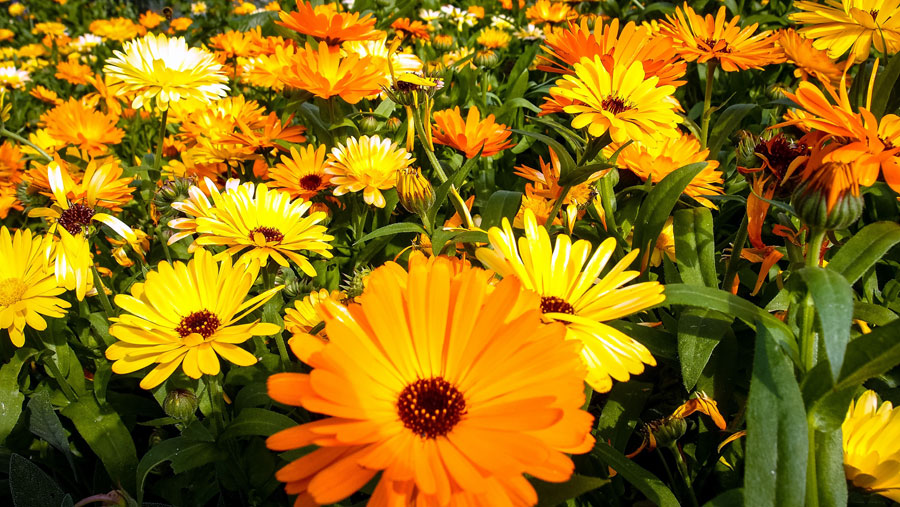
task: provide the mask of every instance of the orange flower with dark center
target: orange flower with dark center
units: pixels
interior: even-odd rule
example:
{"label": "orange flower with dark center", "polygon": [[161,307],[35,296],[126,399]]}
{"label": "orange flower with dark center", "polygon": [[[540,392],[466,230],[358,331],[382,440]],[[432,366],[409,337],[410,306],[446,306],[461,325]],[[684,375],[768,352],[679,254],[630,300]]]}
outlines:
{"label": "orange flower with dark center", "polygon": [[420,21],[412,21],[408,18],[400,18],[391,23],[391,28],[395,30],[401,36],[408,37],[412,40],[430,41],[430,36],[428,26]]}
{"label": "orange flower with dark center", "polygon": [[731,72],[752,68],[759,69],[766,65],[783,61],[783,56],[775,45],[776,37],[767,31],[755,34],[758,23],[742,29],[738,25],[739,15],[726,22],[726,6],[720,7],[715,17],[711,15],[700,16],[686,2],[684,6],[676,9],[675,15],[667,15],[667,21],[661,24],[661,35],[670,38],[676,50],[685,60],[701,63],[715,61],[724,71]]}
{"label": "orange flower with dark center", "polygon": [[289,193],[292,199],[301,198],[308,200],[323,190],[330,187],[331,174],[324,173],[326,157],[326,145],[317,146],[309,145],[300,149],[290,148],[290,156],[285,155],[281,157],[281,162],[269,170],[269,175],[272,187],[280,189]]}
{"label": "orange flower with dark center", "polygon": [[110,144],[118,144],[124,136],[124,131],[115,127],[118,117],[112,114],[105,114],[84,105],[73,97],[68,101],[56,107],[41,115],[40,122],[47,127],[49,135],[63,143],[73,145],[93,156],[104,154]]}
{"label": "orange flower with dark center", "polygon": [[492,156],[512,146],[512,142],[508,140],[511,133],[506,125],[496,123],[494,115],[490,114],[481,121],[479,109],[474,106],[469,109],[465,121],[462,117],[458,106],[453,109],[434,112],[433,139],[435,143],[449,146],[464,152],[467,158],[474,158],[481,149],[481,156]]}
{"label": "orange flower with dark center", "polygon": [[281,12],[278,24],[301,34],[308,35],[331,46],[337,46],[346,41],[376,40],[384,36],[383,32],[375,29],[376,20],[370,13],[362,16],[358,13],[345,13],[337,12],[334,5],[322,5],[314,7],[309,3],[302,0],[296,0],[297,11],[288,12]]}

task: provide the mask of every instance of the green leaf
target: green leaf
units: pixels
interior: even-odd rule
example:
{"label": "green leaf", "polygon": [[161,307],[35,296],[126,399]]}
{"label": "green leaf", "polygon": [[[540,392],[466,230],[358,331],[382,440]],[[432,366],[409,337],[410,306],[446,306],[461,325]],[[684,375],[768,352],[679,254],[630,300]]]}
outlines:
{"label": "green leaf", "polygon": [[705,207],[678,210],[674,213],[673,228],[678,269],[683,282],[694,285],[704,285],[708,287],[718,287],[718,282],[715,265],[715,247],[712,215],[709,209]]}
{"label": "green leaf", "polygon": [[848,491],[843,461],[842,433],[839,426],[836,430],[827,432],[815,431],[815,454],[819,507],[847,507]]}
{"label": "green leaf", "polygon": [[411,222],[401,222],[387,225],[369,233],[364,236],[354,244],[358,244],[378,237],[403,233],[411,233],[427,234],[424,228],[419,224]]}
{"label": "green leaf", "polygon": [[576,498],[583,494],[608,484],[611,480],[602,478],[585,476],[574,473],[568,481],[561,483],[551,483],[535,479],[531,479],[531,483],[538,495],[538,507],[554,507],[571,499]]}
{"label": "green leaf", "polygon": [[597,434],[599,439],[607,442],[616,449],[623,453],[627,442],[637,424],[640,414],[653,389],[653,384],[633,380],[626,382],[615,382],[609,393],[600,415],[597,419]]}
{"label": "green leaf", "polygon": [[59,487],[55,481],[36,465],[27,459],[17,454],[11,454],[9,461],[9,482],[13,505],[17,507],[44,507],[60,505],[65,497],[64,491]]}
{"label": "green leaf", "polygon": [[766,322],[760,321],[757,326],[757,333],[750,389],[747,405],[747,434],[744,488],[744,505],[752,506],[804,505],[807,461],[809,448],[806,413],[800,389],[795,379],[793,366],[775,340],[772,327]]}
{"label": "green leaf", "polygon": [[31,433],[44,440],[65,455],[73,471],[77,475],[67,436],[58,416],[50,402],[49,396],[46,391],[41,391],[34,394],[28,402],[28,409],[30,413],[29,426]]}
{"label": "green leaf", "polygon": [[744,500],[744,493],[742,488],[735,488],[722,493],[704,504],[703,507],[742,507]]}
{"label": "green leaf", "polygon": [[666,486],[663,482],[651,473],[635,463],[621,453],[604,442],[598,441],[592,451],[592,455],[610,467],[645,495],[648,499],[661,507],[679,507],[680,505],[673,493]]}
{"label": "green leaf", "polygon": [[648,266],[652,252],[652,248],[679,198],[684,190],[697,174],[707,166],[705,161],[684,166],[669,174],[653,187],[642,203],[635,222],[634,230],[633,247],[641,250],[640,270],[644,271]]}
{"label": "green leaf", "polygon": [[246,408],[228,425],[220,436],[221,441],[242,436],[260,436],[267,437],[281,430],[298,425],[295,421],[289,417],[272,411],[259,408]]}
{"label": "green leaf", "polygon": [[685,389],[689,392],[693,389],[711,356],[712,352],[731,326],[733,319],[719,312],[702,308],[690,308],[682,312],[678,322],[678,353],[682,376]]}
{"label": "green leaf", "polygon": [[745,116],[758,107],[756,104],[734,104],[725,109],[719,116],[710,134],[707,147],[710,151],[710,157],[714,159],[718,157],[718,154],[722,146],[739,126]]}
{"label": "green leaf", "polygon": [[662,304],[669,305],[680,305],[703,308],[720,312],[740,319],[755,329],[758,321],[765,323],[773,337],[790,356],[795,362],[799,362],[799,350],[791,329],[785,324],[764,310],[743,299],[728,292],[713,288],[692,286],[684,284],[668,284],[665,288],[666,301]]}
{"label": "green leaf", "polygon": [[580,184],[588,180],[596,172],[616,167],[616,165],[612,163],[602,162],[584,165],[575,168],[564,177],[561,175],[557,183],[562,186],[572,186]]}
{"label": "green leaf", "polygon": [[89,322],[91,323],[91,327],[95,332],[95,336],[100,337],[99,343],[102,343],[108,346],[118,341],[108,333],[110,323],[105,313],[103,312],[96,312],[88,315]]}
{"label": "green leaf", "polygon": [[575,167],[575,162],[567,150],[557,141],[549,137],[539,133],[516,129],[509,129],[515,133],[534,138],[544,143],[556,153],[560,163],[560,179],[568,175]]}
{"label": "green leaf", "polygon": [[481,212],[482,217],[481,228],[487,231],[490,227],[501,226],[503,218],[511,219],[516,213],[520,206],[522,198],[522,193],[513,191],[503,190],[496,190],[490,197]]}
{"label": "green leaf", "polygon": [[886,111],[887,104],[892,94],[900,81],[900,53],[890,58],[886,68],[877,74],[877,80],[873,92],[871,106],[869,109],[876,118],[881,118]]}
{"label": "green leaf", "polygon": [[100,459],[113,482],[121,483],[126,490],[133,489],[134,469],[137,464],[136,449],[130,433],[123,423],[118,414],[108,406],[100,406],[92,395],[85,395],[63,409],[61,413],[73,422],[76,429],[93,451]]}
{"label": "green leaf", "polygon": [[862,229],[842,246],[829,262],[826,269],[839,273],[845,277],[850,284],[854,283],[895,245],[900,242],[900,224],[889,222],[877,222],[868,225]]}
{"label": "green leaf", "polygon": [[212,456],[218,456],[215,445],[208,442],[197,441],[182,436],[166,440],[152,447],[142,458],[136,469],[137,499],[138,505],[142,505],[146,477],[153,468],[166,461],[172,461],[173,470],[178,465],[176,473],[209,463],[206,459]]}
{"label": "green leaf", "polygon": [[892,311],[882,306],[858,301],[854,301],[853,319],[860,320],[878,326],[883,326],[898,319],[898,316]]}
{"label": "green leaf", "polygon": [[825,351],[829,361],[833,377],[836,381],[842,365],[846,348],[850,338],[850,328],[852,323],[853,305],[853,293],[849,283],[838,273],[815,266],[799,269],[796,273],[805,284],[813,301],[816,312],[816,317],[825,346]]}
{"label": "green leaf", "polygon": [[4,386],[0,390],[0,444],[4,443],[6,438],[15,426],[22,411],[22,407],[25,397],[19,390],[18,377],[23,365],[36,354],[36,350],[29,348],[18,348],[8,362],[0,368],[0,386]]}
{"label": "green leaf", "polygon": [[859,386],[867,379],[884,373],[900,363],[900,340],[896,340],[900,333],[900,319],[875,329],[871,332],[853,340],[848,344],[839,379],[835,387],[836,390]]}

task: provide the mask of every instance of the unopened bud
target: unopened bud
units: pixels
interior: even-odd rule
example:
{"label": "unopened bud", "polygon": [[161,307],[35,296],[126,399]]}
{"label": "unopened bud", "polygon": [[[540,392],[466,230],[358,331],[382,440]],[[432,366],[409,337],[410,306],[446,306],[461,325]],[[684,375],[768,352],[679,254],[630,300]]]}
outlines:
{"label": "unopened bud", "polygon": [[435,199],[435,195],[433,187],[429,180],[423,176],[418,168],[408,167],[401,170],[397,180],[397,189],[401,205],[411,213],[422,214],[426,213],[434,203]]}
{"label": "unopened bud", "polygon": [[191,419],[195,413],[199,403],[198,397],[192,391],[184,389],[173,389],[167,393],[166,397],[163,403],[163,409],[168,416],[183,421]]}

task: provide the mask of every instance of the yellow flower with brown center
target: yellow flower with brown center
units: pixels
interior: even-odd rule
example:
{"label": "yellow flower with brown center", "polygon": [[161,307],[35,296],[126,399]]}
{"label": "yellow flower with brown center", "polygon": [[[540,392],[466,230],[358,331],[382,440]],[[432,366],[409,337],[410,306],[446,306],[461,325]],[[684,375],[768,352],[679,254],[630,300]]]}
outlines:
{"label": "yellow flower with brown center", "polygon": [[900,7],[897,0],[825,0],[824,4],[812,1],[797,1],[793,6],[801,11],[787,16],[792,21],[807,25],[799,30],[801,35],[814,40],[813,47],[820,50],[827,50],[830,57],[836,59],[849,51],[852,58],[858,63],[868,59],[872,47],[882,53],[893,54],[900,51]]}
{"label": "yellow flower with brown center", "polygon": [[510,34],[504,30],[493,28],[485,28],[479,35],[477,39],[477,43],[486,48],[491,49],[502,49],[507,47],[512,38]]}
{"label": "yellow flower with brown center", "polygon": [[4,226],[0,230],[0,328],[7,330],[11,342],[18,348],[24,344],[24,329],[26,325],[38,331],[46,329],[47,325],[43,316],[57,318],[63,317],[71,304],[56,297],[66,290],[57,285],[53,275],[52,267],[48,266],[44,251],[44,241],[40,235],[33,235],[29,229],[20,229],[11,235],[8,227]]}
{"label": "yellow flower with brown center", "polygon": [[275,23],[304,35],[308,35],[330,46],[339,46],[342,42],[349,41],[374,40],[382,37],[384,33],[374,28],[376,20],[371,14],[347,13],[338,12],[333,5],[326,4],[313,7],[312,3],[296,0],[297,11],[279,12],[281,21]]}
{"label": "yellow flower with brown center", "polygon": [[896,502],[900,502],[900,425],[900,410],[896,410],[890,402],[884,402],[879,406],[878,394],[868,389],[856,401],[851,403],[842,426],[843,460],[846,477],[856,486],[890,499]]}
{"label": "yellow flower with brown center", "polygon": [[715,15],[700,16],[686,2],[682,7],[678,7],[674,15],[667,15],[667,21],[661,25],[661,35],[669,38],[674,45],[677,52],[686,60],[700,63],[715,62],[725,71],[730,72],[752,68],[759,69],[766,65],[783,61],[783,56],[774,45],[776,38],[768,30],[754,35],[759,24],[753,24],[742,29],[738,24],[740,17],[736,16],[726,23],[726,8],[722,5]]}
{"label": "yellow flower with brown center", "polygon": [[130,295],[120,294],[115,297],[115,304],[125,311],[119,317],[111,318],[110,334],[119,340],[106,350],[106,357],[113,361],[112,370],[118,374],[129,374],[155,364],[139,385],[144,389],[152,389],[168,379],[180,365],[187,376],[197,379],[204,375],[217,375],[221,368],[219,357],[239,366],[250,366],[258,359],[237,345],[255,336],[266,336],[281,332],[279,325],[254,321],[243,325],[238,322],[267,301],[284,287],[276,287],[250,299],[246,299],[259,271],[259,264],[253,261],[247,265],[233,265],[229,256],[217,263],[211,254],[199,249],[187,264],[177,260],[173,265],[164,261],[147,274],[145,281],[131,286]]}
{"label": "yellow flower with brown center", "polygon": [[640,62],[633,62],[627,67],[619,65],[614,66],[611,72],[607,71],[600,56],[593,59],[584,58],[574,66],[575,75],[563,75],[550,90],[551,97],[557,100],[568,100],[573,102],[563,107],[564,112],[575,115],[571,124],[575,129],[586,128],[591,136],[598,137],[608,133],[614,142],[623,143],[629,140],[638,141],[653,135],[673,137],[678,135],[676,127],[681,120],[675,111],[678,106],[677,101],[671,96],[675,89],[672,85],[658,86],[659,78],[653,76],[647,77]]}
{"label": "yellow flower with brown center", "polygon": [[184,100],[206,104],[227,94],[228,89],[227,78],[222,71],[222,65],[216,61],[213,54],[201,48],[189,48],[183,37],[169,38],[165,34],[151,35],[125,43],[122,51],[114,50],[114,57],[107,60],[104,73],[120,80],[124,83],[118,94],[135,93],[132,108],[150,107],[154,105],[165,112],[170,104]]}
{"label": "yellow flower with brown center", "polygon": [[600,273],[604,270],[615,248],[616,240],[610,237],[591,253],[592,245],[588,240],[572,241],[568,235],[558,234],[554,248],[546,229],[538,224],[531,210],[525,210],[525,236],[517,240],[507,219],[503,220],[502,228],[493,227],[487,232],[492,248],[479,248],[475,254],[483,264],[504,278],[511,277],[520,279],[524,289],[532,290],[541,296],[538,304],[546,322],[566,322],[567,339],[580,341],[582,348],[582,358],[587,366],[586,380],[596,391],[605,392],[611,389],[613,379],[623,381],[643,372],[645,364],[655,365],[656,361],[644,345],[605,323],[646,309],[664,301],[663,286],[656,282],[645,282],[622,287],[638,276],[640,272],[627,270],[639,253],[634,249],[600,278]]}
{"label": "yellow flower with brown center", "polygon": [[494,114],[490,114],[481,121],[480,112],[474,105],[468,111],[464,121],[458,106],[451,109],[435,112],[433,116],[433,141],[438,144],[446,145],[461,151],[469,158],[473,158],[481,151],[481,157],[492,156],[512,146],[512,142],[507,140],[511,133],[506,125],[495,122]]}
{"label": "yellow flower with brown center", "polygon": [[363,191],[365,203],[383,208],[386,203],[381,190],[395,188],[398,172],[409,166],[415,161],[409,152],[387,138],[383,139],[376,135],[371,137],[349,138],[346,142],[335,147],[329,156],[324,172],[332,176],[330,184],[335,185],[334,195],[340,196],[350,192]]}

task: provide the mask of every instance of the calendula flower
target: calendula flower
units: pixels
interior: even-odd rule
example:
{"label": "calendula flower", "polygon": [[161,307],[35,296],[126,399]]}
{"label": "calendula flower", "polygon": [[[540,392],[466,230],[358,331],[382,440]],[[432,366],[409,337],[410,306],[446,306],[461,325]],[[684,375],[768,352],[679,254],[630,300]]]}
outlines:
{"label": "calendula flower", "polygon": [[431,208],[434,203],[435,199],[434,189],[429,180],[423,176],[418,168],[407,167],[399,171],[397,178],[397,190],[400,203],[406,210],[412,213],[425,214]]}
{"label": "calendula flower", "polygon": [[464,121],[458,106],[451,109],[435,112],[433,116],[434,120],[433,129],[433,141],[438,144],[446,145],[461,151],[469,158],[474,158],[481,150],[481,156],[492,156],[512,146],[512,142],[508,140],[511,133],[507,126],[496,122],[493,114],[489,114],[484,120],[480,120],[480,111],[473,105],[468,111]]}
{"label": "calendula flower", "polygon": [[409,73],[420,73],[423,68],[423,62],[414,54],[401,51],[389,46],[386,35],[378,39],[362,41],[345,42],[341,47],[346,54],[357,54],[363,59],[368,58],[368,66],[381,69],[388,84],[394,84],[394,77]]}
{"label": "calendula flower", "polygon": [[600,55],[609,73],[616,64],[627,67],[634,62],[640,62],[646,77],[655,76],[659,78],[657,86],[667,85],[680,86],[686,81],[681,80],[686,70],[686,63],[680,59],[669,39],[653,36],[649,29],[630,22],[619,28],[619,19],[613,19],[610,23],[600,26],[595,26],[593,31],[589,30],[587,19],[582,19],[580,24],[570,24],[568,28],[549,31],[542,47],[548,56],[538,55],[538,69],[553,73],[572,74],[574,65],[586,57],[590,59]]}
{"label": "calendula flower", "polygon": [[633,62],[627,67],[619,65],[614,66],[612,72],[607,71],[599,55],[592,59],[585,58],[574,66],[575,74],[562,76],[550,90],[551,97],[558,100],[568,100],[573,102],[563,107],[564,112],[576,115],[571,122],[574,128],[587,128],[590,135],[596,137],[608,133],[614,142],[623,143],[629,140],[641,140],[653,135],[673,137],[678,135],[676,127],[681,118],[674,112],[679,103],[671,96],[675,89],[673,85],[658,86],[659,78],[653,76],[647,77],[640,62]]}
{"label": "calendula flower", "polygon": [[149,10],[139,15],[139,23],[143,26],[148,29],[153,29],[160,25],[166,18],[158,13],[151,10]]}
{"label": "calendula flower", "polygon": [[[666,176],[680,167],[699,162],[706,162],[706,166],[686,187],[684,194],[692,197],[704,206],[715,209],[717,207],[706,196],[724,194],[722,173],[718,170],[719,164],[717,160],[709,160],[710,154],[708,149],[701,150],[699,141],[693,134],[682,134],[675,138],[648,139],[646,142],[630,144],[622,149],[617,160],[618,165],[631,171],[643,180],[658,183]],[[607,153],[611,155],[612,151],[608,148]]]}
{"label": "calendula flower", "polygon": [[0,186],[11,186],[17,184],[21,179],[21,173],[25,166],[25,162],[22,152],[18,146],[9,141],[4,141],[0,146]]}
{"label": "calendula flower", "polygon": [[375,40],[382,37],[384,33],[374,28],[376,20],[371,14],[348,13],[338,12],[333,5],[326,4],[313,7],[311,3],[297,0],[296,4],[297,10],[289,12],[279,12],[280,20],[278,24],[301,34],[308,35],[330,46],[338,46],[345,41]]}
{"label": "calendula flower", "polygon": [[900,13],[896,0],[825,0],[824,4],[811,1],[797,1],[793,6],[801,11],[787,16],[792,21],[807,25],[799,30],[801,35],[814,40],[813,45],[816,49],[827,50],[830,57],[836,59],[848,52],[857,63],[868,59],[873,44],[877,51],[890,54],[900,51]]}
{"label": "calendula flower", "polygon": [[90,24],[89,29],[93,34],[106,39],[117,41],[124,41],[132,39],[146,33],[146,29],[142,26],[126,18],[118,17],[115,18],[96,20]]}
{"label": "calendula flower", "polygon": [[[521,166],[515,167],[515,174],[532,181],[533,185],[526,185],[526,200],[523,200],[522,210],[531,207],[538,219],[542,216],[546,219],[552,209],[552,205],[563,194],[563,187],[558,184],[562,168],[556,152],[550,147],[550,163],[545,163],[542,157],[539,157],[540,169],[539,171],[528,166]],[[564,203],[567,214],[582,215],[585,208],[598,198],[592,185],[609,171],[599,171],[589,176],[584,182],[577,185],[571,186],[565,198]],[[545,211],[541,212],[543,207],[541,202],[535,202],[534,197],[543,198],[551,207]],[[522,217],[517,216],[518,223],[522,223]]]}
{"label": "calendula flower", "polygon": [[0,87],[6,87],[12,89],[18,89],[24,87],[25,84],[31,80],[29,72],[18,69],[12,65],[2,65],[0,68]]}
{"label": "calendula flower", "polygon": [[391,27],[397,34],[408,37],[412,40],[430,41],[430,37],[428,25],[419,21],[413,21],[408,18],[399,18],[392,23]]}
{"label": "calendula flower", "polygon": [[154,104],[161,110],[168,110],[169,104],[185,100],[207,104],[213,100],[225,96],[228,90],[227,77],[222,71],[222,65],[216,61],[213,54],[200,48],[189,48],[183,37],[169,38],[164,34],[155,35],[151,34],[124,44],[122,51],[114,51],[114,57],[107,60],[104,70],[106,74],[121,80],[124,84],[118,94],[131,93],[137,94],[132,102],[132,108],[150,107]]}
{"label": "calendula flower", "polygon": [[738,25],[740,17],[736,16],[726,23],[726,8],[722,5],[715,15],[700,16],[686,2],[682,7],[678,7],[674,15],[667,15],[667,22],[662,23],[660,35],[670,38],[677,52],[687,61],[696,61],[701,64],[711,61],[716,62],[724,71],[731,72],[752,68],[759,69],[766,65],[783,61],[783,57],[774,45],[776,38],[768,31],[755,34],[758,23],[742,29]]}
{"label": "calendula flower", "polygon": [[187,376],[197,379],[204,375],[217,375],[221,368],[219,356],[240,367],[255,364],[258,359],[237,345],[255,336],[265,336],[280,332],[279,325],[255,321],[244,324],[237,323],[281,290],[282,286],[276,287],[250,299],[246,299],[259,271],[259,264],[255,262],[238,266],[233,265],[228,255],[217,263],[211,254],[201,248],[187,264],[177,260],[173,265],[164,261],[147,274],[145,281],[131,286],[130,295],[118,294],[114,301],[125,313],[111,319],[110,334],[120,341],[106,349],[106,357],[113,361],[112,371],[119,374],[128,374],[155,365],[139,384],[144,389],[152,389],[167,379],[180,365]]}
{"label": "calendula flower", "polygon": [[246,57],[251,57],[259,55],[259,48],[255,43],[261,36],[260,28],[257,26],[255,31],[251,30],[247,32],[243,32],[230,30],[216,35],[211,38],[209,42],[212,47],[227,58]]}
{"label": "calendula flower", "polygon": [[843,460],[846,477],[856,486],[900,503],[900,476],[897,472],[900,467],[900,438],[896,438],[900,430],[900,410],[895,410],[890,402],[884,402],[879,406],[878,396],[874,391],[868,390],[855,401],[851,403],[842,426]]}
{"label": "calendula flower", "polygon": [[505,30],[493,28],[485,28],[479,35],[476,41],[477,43],[486,48],[493,49],[502,49],[507,47],[512,39],[511,35],[507,32]]}
{"label": "calendula flower", "polygon": [[792,29],[786,29],[779,32],[777,43],[784,53],[788,63],[795,65],[794,76],[806,81],[811,75],[824,84],[834,86],[838,85],[843,74],[842,67],[829,57],[826,52],[815,48],[812,40],[804,38]]}
{"label": "calendula flower", "polygon": [[363,57],[356,53],[350,53],[343,57],[339,51],[332,51],[325,42],[320,42],[317,49],[308,44],[291,57],[292,51],[286,51],[285,56],[290,58],[282,69],[280,80],[284,85],[305,90],[325,100],[337,95],[349,103],[355,104],[366,97],[377,95],[381,90],[381,86],[387,84],[386,65],[378,65],[372,57]]}
{"label": "calendula flower", "polygon": [[571,6],[563,2],[554,2],[550,0],[538,0],[526,10],[526,16],[532,23],[559,23],[572,20],[576,18],[578,14],[573,10]]}
{"label": "calendula flower", "polygon": [[46,330],[47,324],[43,317],[59,318],[64,316],[71,304],[57,297],[66,289],[57,285],[53,274],[52,267],[48,266],[44,251],[44,241],[40,235],[33,235],[29,229],[18,229],[12,235],[7,227],[3,226],[0,230],[0,327],[6,330],[13,345],[20,348],[24,343],[24,329],[26,325],[38,331]]}
{"label": "calendula flower", "polygon": [[76,61],[64,61],[57,64],[56,69],[57,71],[54,76],[55,77],[66,81],[73,85],[88,84],[87,78],[92,75],[93,71],[89,66],[81,64]]}
{"label": "calendula flower", "polygon": [[47,129],[47,134],[61,143],[75,146],[92,156],[103,155],[108,151],[108,146],[118,144],[124,136],[125,132],[115,126],[119,119],[116,115],[103,113],[85,105],[73,97],[41,115],[40,121]]}
{"label": "calendula flower", "polygon": [[534,505],[538,496],[523,474],[553,482],[567,481],[575,468],[567,454],[587,452],[594,443],[589,431],[593,418],[579,408],[584,400],[577,350],[564,340],[565,330],[561,324],[541,326],[536,294],[520,290],[519,282],[510,278],[491,288],[490,273],[439,257],[410,264],[409,272],[392,262],[372,272],[366,292],[347,308],[327,298],[321,302],[329,342],[298,334],[292,341],[292,349],[314,369],[311,374],[281,373],[269,377],[268,392],[274,400],[325,414],[325,418],[276,433],[267,439],[269,449],[283,451],[317,444],[320,448],[280,469],[276,475],[290,494],[299,494],[296,505],[329,504],[343,500],[381,473],[370,502],[380,505]]}
{"label": "calendula flower", "polygon": [[349,138],[346,142],[335,147],[329,156],[324,172],[332,176],[330,184],[335,185],[334,195],[340,196],[350,192],[363,191],[365,203],[379,207],[385,207],[385,200],[381,190],[395,188],[398,172],[415,162],[410,153],[388,139],[381,139],[378,135],[370,137]]}
{"label": "calendula flower", "polygon": [[[314,328],[324,321],[324,313],[321,308],[322,302],[327,299],[339,303],[346,298],[346,294],[340,291],[335,290],[330,292],[326,289],[320,289],[294,301],[293,308],[289,307],[285,309],[284,323],[285,329],[295,335],[308,333]],[[305,358],[309,356],[301,356]]]}
{"label": "calendula flower", "polygon": [[298,198],[309,199],[316,195],[322,190],[330,187],[331,175],[325,173],[326,145],[321,145],[317,147],[311,145],[298,149],[291,147],[289,157],[285,155],[281,157],[281,162],[269,171],[270,183],[272,187],[288,192],[292,198]]}
{"label": "calendula flower", "polygon": [[47,104],[55,105],[59,105],[63,102],[55,92],[40,85],[36,85],[29,92],[30,95]]}
{"label": "calendula flower", "polygon": [[611,389],[613,380],[626,381],[629,377],[643,372],[644,364],[655,365],[656,361],[644,345],[605,323],[646,309],[664,301],[663,286],[656,282],[645,282],[622,287],[638,276],[639,272],[626,270],[638,255],[638,250],[633,250],[600,278],[615,248],[615,238],[608,238],[591,255],[592,245],[588,240],[572,241],[568,235],[561,234],[556,237],[556,246],[552,247],[547,230],[537,222],[531,210],[525,210],[525,236],[517,241],[508,220],[504,218],[502,228],[493,227],[487,232],[492,248],[479,248],[475,254],[480,261],[505,279],[510,277],[522,280],[522,286],[542,296],[535,302],[547,322],[566,322],[567,338],[581,342],[582,358],[587,366],[586,380],[596,391],[605,392]]}

